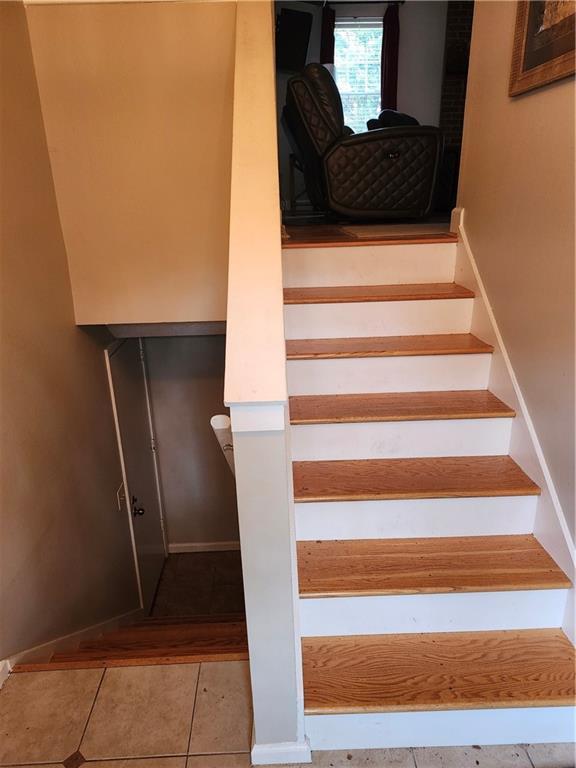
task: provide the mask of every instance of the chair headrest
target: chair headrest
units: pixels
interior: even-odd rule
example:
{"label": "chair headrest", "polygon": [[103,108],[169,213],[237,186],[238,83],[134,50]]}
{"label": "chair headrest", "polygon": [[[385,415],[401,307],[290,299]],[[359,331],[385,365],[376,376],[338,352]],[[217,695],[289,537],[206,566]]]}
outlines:
{"label": "chair headrest", "polygon": [[285,112],[286,122],[291,128],[293,134],[299,133],[301,142],[311,142],[316,153],[322,155],[344,132],[344,127],[342,105],[339,93],[335,83],[328,70],[320,64],[308,64],[303,71],[288,80]]}
{"label": "chair headrest", "polygon": [[340,135],[344,127],[344,120],[342,102],[337,86],[332,76],[326,67],[317,63],[309,63],[302,72],[302,77],[306,80],[316,97],[318,103],[322,110],[324,118],[329,122],[330,126],[336,135]]}

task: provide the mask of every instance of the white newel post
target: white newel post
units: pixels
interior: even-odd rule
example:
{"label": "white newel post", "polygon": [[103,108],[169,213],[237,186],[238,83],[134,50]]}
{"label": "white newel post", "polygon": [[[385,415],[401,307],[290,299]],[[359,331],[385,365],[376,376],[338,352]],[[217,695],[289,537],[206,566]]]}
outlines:
{"label": "white newel post", "polygon": [[298,622],[298,596],[291,461],[286,426],[286,403],[272,404],[230,405],[234,440],[238,509],[246,606],[254,714],[254,742],[252,752],[253,764],[305,762],[310,760],[310,750],[304,735],[303,699],[300,642]]}
{"label": "white newel post", "polygon": [[232,146],[225,394],[225,402],[230,408],[233,443],[254,714],[253,765],[311,762],[311,752],[305,736],[302,673],[291,456],[287,425],[287,394],[277,149],[274,50],[274,7],[271,0],[237,0]]}

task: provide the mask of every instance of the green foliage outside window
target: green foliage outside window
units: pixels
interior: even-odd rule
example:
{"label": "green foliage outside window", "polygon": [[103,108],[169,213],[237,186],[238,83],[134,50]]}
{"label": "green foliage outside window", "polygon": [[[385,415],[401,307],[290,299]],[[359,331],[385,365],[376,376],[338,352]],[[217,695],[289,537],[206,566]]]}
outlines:
{"label": "green foliage outside window", "polygon": [[345,123],[356,132],[366,131],[366,121],[377,116],[380,110],[380,77],[382,34],[382,25],[364,26],[354,26],[349,24],[335,27],[335,77],[342,99],[345,119]]}

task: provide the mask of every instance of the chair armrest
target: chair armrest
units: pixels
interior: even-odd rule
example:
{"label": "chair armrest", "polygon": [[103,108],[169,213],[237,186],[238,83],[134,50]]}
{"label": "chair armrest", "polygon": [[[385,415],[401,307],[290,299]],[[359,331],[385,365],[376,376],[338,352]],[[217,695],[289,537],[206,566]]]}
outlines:
{"label": "chair armrest", "polygon": [[431,126],[402,126],[374,130],[338,139],[325,153],[322,159],[325,186],[330,205],[334,210],[350,215],[359,212],[367,216],[381,217],[383,213],[390,218],[426,216],[431,208],[443,143],[441,130]]}

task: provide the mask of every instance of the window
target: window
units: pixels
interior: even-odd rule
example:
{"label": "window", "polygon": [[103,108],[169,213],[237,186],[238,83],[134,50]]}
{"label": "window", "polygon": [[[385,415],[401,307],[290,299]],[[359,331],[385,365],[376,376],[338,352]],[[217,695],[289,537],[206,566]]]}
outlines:
{"label": "window", "polygon": [[367,130],[366,123],[368,119],[377,117],[380,110],[381,88],[380,82],[382,35],[382,20],[365,18],[363,19],[337,19],[335,26],[335,54],[334,59],[335,79],[341,95],[343,104],[345,123],[356,132],[363,132]]}

